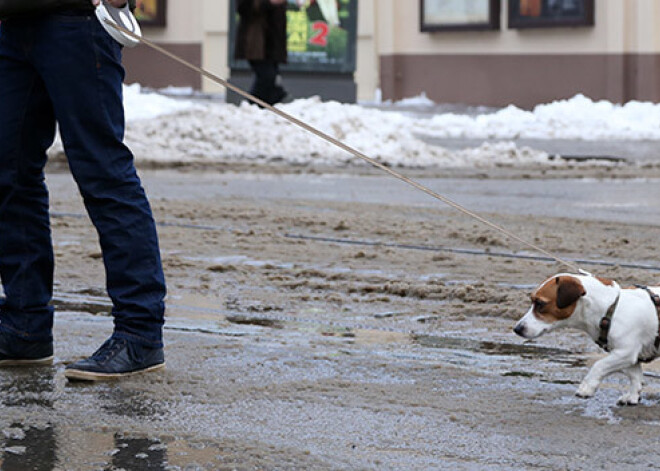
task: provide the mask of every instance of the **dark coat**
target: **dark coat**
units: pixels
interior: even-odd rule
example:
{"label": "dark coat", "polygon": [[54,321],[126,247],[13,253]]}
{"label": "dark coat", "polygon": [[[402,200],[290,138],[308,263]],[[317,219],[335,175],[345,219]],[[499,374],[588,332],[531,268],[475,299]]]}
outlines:
{"label": "dark coat", "polygon": [[[66,10],[80,10],[93,12],[94,8],[90,0],[0,0],[0,18],[5,19],[13,17],[22,16],[22,17],[39,15]],[[130,0],[131,7],[135,8],[135,0]]]}
{"label": "dark coat", "polygon": [[285,63],[287,58],[286,7],[286,3],[279,5],[272,5],[269,0],[237,0],[237,10],[240,17],[237,29],[235,48],[235,59],[262,60],[270,60],[280,63]]}

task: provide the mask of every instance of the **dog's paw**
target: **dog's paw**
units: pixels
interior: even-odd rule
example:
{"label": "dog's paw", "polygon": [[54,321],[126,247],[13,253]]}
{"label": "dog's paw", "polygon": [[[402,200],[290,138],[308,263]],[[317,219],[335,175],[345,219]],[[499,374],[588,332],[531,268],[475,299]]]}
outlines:
{"label": "dog's paw", "polygon": [[575,395],[581,398],[588,398],[592,397],[595,393],[596,388],[592,386],[587,383],[581,383],[577,390],[576,391]]}
{"label": "dog's paw", "polygon": [[635,393],[628,393],[624,394],[618,399],[617,404],[621,406],[634,406],[639,404],[640,396],[639,394]]}

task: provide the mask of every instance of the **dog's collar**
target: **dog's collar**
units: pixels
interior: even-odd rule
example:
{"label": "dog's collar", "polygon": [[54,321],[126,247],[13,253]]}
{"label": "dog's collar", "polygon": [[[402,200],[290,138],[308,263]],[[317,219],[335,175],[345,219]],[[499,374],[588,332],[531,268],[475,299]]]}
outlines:
{"label": "dog's collar", "polygon": [[611,320],[618,304],[620,296],[620,291],[615,300],[610,306],[605,314],[601,319],[599,324],[600,330],[599,336],[596,342],[602,349],[608,351],[608,336],[611,324]]}

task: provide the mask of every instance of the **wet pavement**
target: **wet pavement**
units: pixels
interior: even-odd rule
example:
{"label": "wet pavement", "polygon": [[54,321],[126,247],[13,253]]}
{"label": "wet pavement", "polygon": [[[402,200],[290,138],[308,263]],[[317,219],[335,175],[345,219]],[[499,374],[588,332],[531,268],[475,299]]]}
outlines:
{"label": "wet pavement", "polygon": [[613,162],[622,161],[640,164],[657,163],[660,158],[660,141],[605,141],[601,140],[595,141],[587,141],[556,139],[465,139],[458,138],[454,139],[436,138],[420,136],[424,141],[450,149],[457,150],[478,147],[484,143],[513,142],[519,147],[526,147],[544,151],[552,155],[557,155],[569,160],[581,160],[590,159]]}
{"label": "wet pavement", "polygon": [[[521,258],[494,257],[492,252],[510,250],[468,223],[434,210],[439,204],[379,175],[143,171],[143,180],[157,212],[170,291],[165,334],[167,369],[144,376],[103,384],[68,383],[62,375],[65,365],[94,351],[112,329],[101,271],[97,243],[68,174],[52,173],[47,176],[55,213],[53,220],[58,270],[56,278],[55,364],[51,367],[0,370],[0,470],[134,470],[445,469],[459,470],[602,469],[633,470],[654,467],[660,460],[656,437],[660,428],[660,392],[659,365],[650,364],[640,407],[615,406],[625,381],[610,377],[592,400],[577,399],[573,392],[591,364],[602,354],[578,333],[550,335],[534,342],[523,342],[510,332],[516,314],[526,309],[527,293],[551,267]],[[615,261],[654,261],[658,207],[657,181],[653,179],[499,178],[424,178],[431,187],[476,210],[492,212],[531,233],[572,228],[553,248],[592,254]],[[437,244],[472,245],[475,251],[438,253],[403,247]],[[326,234],[349,240],[388,240],[391,246],[356,246],[320,239]],[[613,265],[610,272],[622,276],[652,277],[647,271]],[[626,237],[640,247],[616,250]],[[309,241],[286,236],[292,233],[310,235]]]}
{"label": "wet pavement", "polygon": [[[416,178],[431,189],[470,209],[480,212],[528,215],[654,225],[660,225],[660,178],[640,178],[626,179],[578,177],[574,178],[530,179]],[[445,208],[444,204],[390,177],[375,175],[326,174],[322,175],[298,174],[266,174],[223,173],[188,174],[165,170],[146,174],[143,181],[147,190],[154,198],[183,199],[197,199],[241,197],[267,202],[274,200],[301,200],[305,201],[381,203],[413,207]],[[63,193],[75,191],[75,186],[67,174],[49,175],[49,186],[54,191]]]}
{"label": "wet pavement", "polygon": [[[660,458],[652,436],[660,426],[660,381],[647,386],[645,403],[633,411],[613,406],[619,386],[617,379],[590,401],[579,400],[571,395],[587,363],[593,361],[595,353],[538,345],[479,340],[479,332],[463,331],[464,336],[418,335],[402,331],[354,329],[320,323],[312,325],[293,322],[266,323],[258,319],[225,322],[226,318],[199,320],[177,319],[175,308],[166,333],[168,368],[163,372],[113,383],[89,384],[67,383],[62,374],[68,358],[82,355],[103,339],[99,332],[109,328],[110,319],[77,312],[61,312],[56,320],[57,352],[55,366],[32,369],[7,369],[0,372],[3,407],[0,411],[1,470],[118,469],[207,470],[228,469],[595,469],[640,469]],[[581,456],[563,455],[561,445],[576,440],[584,450]],[[609,443],[616,443],[623,451],[615,454]],[[597,435],[579,436],[591,427]]]}
{"label": "wet pavement", "polygon": [[[454,178],[419,179],[420,182],[435,191],[473,210],[489,213],[525,214],[655,225],[660,225],[660,179],[640,178],[631,180],[579,178],[521,180],[497,179],[482,180]],[[349,202],[356,201],[371,203],[383,202],[406,206],[445,207],[442,203],[389,177],[374,176],[328,175],[315,176],[305,175],[273,175],[211,174],[191,181],[176,174],[160,174],[152,183],[146,178],[147,189],[155,196],[213,197],[251,197],[255,199],[293,199]]]}

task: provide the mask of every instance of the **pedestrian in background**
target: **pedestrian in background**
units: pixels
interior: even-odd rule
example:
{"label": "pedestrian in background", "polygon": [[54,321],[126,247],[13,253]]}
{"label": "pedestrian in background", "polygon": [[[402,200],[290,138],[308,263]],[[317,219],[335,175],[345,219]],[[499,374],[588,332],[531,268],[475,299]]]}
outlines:
{"label": "pedestrian in background", "polygon": [[290,101],[290,97],[280,82],[279,64],[287,63],[287,32],[286,5],[288,0],[237,0],[237,9],[240,19],[238,25],[235,46],[235,59],[248,59],[254,78],[249,92],[256,97],[271,105],[284,101]]}
{"label": "pedestrian in background", "polygon": [[[0,174],[0,274],[5,296],[0,301],[0,366],[51,364],[53,356],[53,310],[52,305],[54,261],[49,218],[49,204],[44,172],[48,149],[53,143],[57,121],[70,168],[90,217],[98,233],[106,271],[106,288],[113,303],[114,333],[91,357],[67,366],[64,374],[71,379],[95,380],[113,378],[164,367],[162,335],[165,287],[156,230],[150,207],[134,165],[133,155],[124,144],[124,111],[122,97],[123,68],[121,64],[121,46],[102,28],[93,11],[100,0],[0,0]],[[126,5],[126,0],[105,0],[113,7]]]}

